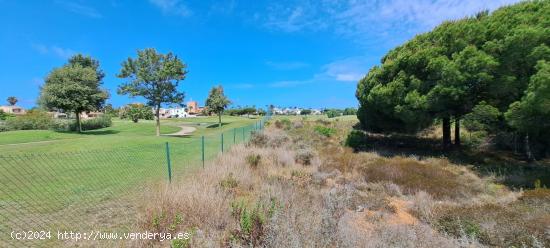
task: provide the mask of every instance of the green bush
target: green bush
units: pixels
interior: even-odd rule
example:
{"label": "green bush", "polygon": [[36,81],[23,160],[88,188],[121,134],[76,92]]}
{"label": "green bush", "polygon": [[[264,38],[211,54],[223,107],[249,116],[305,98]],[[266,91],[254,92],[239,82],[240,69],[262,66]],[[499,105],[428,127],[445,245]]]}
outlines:
{"label": "green bush", "polygon": [[279,207],[275,199],[271,199],[269,206],[266,206],[260,202],[256,203],[254,208],[250,209],[243,200],[235,201],[231,203],[231,213],[232,215],[238,223],[240,229],[238,235],[243,243],[252,247],[262,247],[262,243],[267,221],[272,217],[275,212]]}
{"label": "green bush", "polygon": [[[92,130],[109,127],[112,125],[112,121],[110,116],[106,115],[102,115],[102,116],[95,118],[84,120],[81,121],[82,130],[84,131],[88,130]],[[69,127],[71,131],[75,131],[77,130],[77,126],[76,122],[72,122]]]}
{"label": "green bush", "polygon": [[330,137],[336,133],[336,130],[332,128],[321,126],[315,126],[314,129],[316,132],[324,136],[329,137]]}
{"label": "green bush", "polygon": [[224,189],[232,189],[237,187],[239,183],[237,179],[234,178],[233,173],[229,173],[229,175],[220,181],[220,186]]}
{"label": "green bush", "polygon": [[5,120],[11,117],[14,117],[15,115],[7,113],[6,113],[2,110],[0,108],[0,120]]}
{"label": "green bush", "polygon": [[474,238],[482,241],[487,239],[487,234],[483,232],[483,231],[480,225],[472,221],[458,218],[454,218],[451,216],[446,216],[440,220],[437,224],[440,230],[445,233],[451,235],[458,237],[465,235],[469,237]]}
{"label": "green bush", "polygon": [[246,161],[251,167],[256,168],[258,167],[261,161],[261,156],[258,154],[249,154],[245,159]]}
{"label": "green bush", "polygon": [[119,117],[122,119],[129,119],[136,123],[137,123],[139,119],[152,120],[154,119],[154,114],[152,110],[151,111],[151,107],[140,104],[128,104],[128,105],[121,108],[120,107],[119,113]]}
{"label": "green bush", "polygon": [[4,121],[0,121],[0,132],[10,131],[9,130],[9,129]]}
{"label": "green bush", "polygon": [[280,129],[284,129],[286,130],[290,129],[291,125],[291,121],[287,118],[282,118],[284,119],[276,119],[274,123],[276,127]]}
{"label": "green bush", "polygon": [[7,130],[46,130],[50,129],[54,122],[52,116],[46,112],[37,110],[30,110],[24,115],[17,116],[14,118],[8,118],[5,124]]}
{"label": "green bush", "polygon": [[365,150],[369,148],[368,141],[368,135],[364,132],[357,130],[352,130],[347,136],[345,141],[345,145],[352,148],[356,151]]}

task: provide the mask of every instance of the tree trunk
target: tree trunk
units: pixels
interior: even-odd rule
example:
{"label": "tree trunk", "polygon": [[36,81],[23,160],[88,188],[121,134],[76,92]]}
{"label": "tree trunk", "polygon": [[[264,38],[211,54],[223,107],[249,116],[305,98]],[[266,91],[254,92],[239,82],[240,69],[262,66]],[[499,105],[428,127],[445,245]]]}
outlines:
{"label": "tree trunk", "polygon": [[450,118],[448,117],[444,117],[442,120],[443,141],[443,149],[446,150],[450,147],[451,143],[451,129]]}
{"label": "tree trunk", "polygon": [[221,118],[222,112],[220,112],[218,113],[219,121],[219,128],[223,127],[222,126]]}
{"label": "tree trunk", "polygon": [[156,120],[156,136],[160,136],[160,104],[158,104],[155,112]]}
{"label": "tree trunk", "polygon": [[534,159],[533,155],[530,148],[529,139],[529,134],[526,134],[525,139],[525,150],[527,157],[528,161],[533,161]]}
{"label": "tree trunk", "polygon": [[455,117],[455,131],[454,135],[455,141],[455,146],[460,147],[461,145],[460,128],[460,119],[459,117]]}
{"label": "tree trunk", "polygon": [[76,124],[77,132],[80,133],[82,132],[81,121],[80,116],[80,112],[75,112],[76,116],[76,122],[77,122]]}

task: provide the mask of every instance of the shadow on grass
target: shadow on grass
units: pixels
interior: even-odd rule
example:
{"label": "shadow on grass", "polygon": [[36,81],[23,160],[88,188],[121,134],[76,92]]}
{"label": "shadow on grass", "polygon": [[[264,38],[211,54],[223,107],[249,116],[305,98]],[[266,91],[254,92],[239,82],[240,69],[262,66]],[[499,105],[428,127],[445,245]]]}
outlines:
{"label": "shadow on grass", "polygon": [[[219,127],[219,123],[214,123],[216,124],[211,124],[206,127],[207,128],[215,128]],[[224,126],[229,124],[231,123],[222,122],[222,126]]]}
{"label": "shadow on grass", "polygon": [[396,156],[413,156],[423,159],[430,157],[443,157],[455,164],[462,165],[473,165],[473,169],[482,176],[496,176],[499,182],[513,188],[530,188],[534,187],[535,182],[539,181],[542,186],[550,187],[550,160],[548,159],[535,162],[527,162],[523,155],[508,151],[496,150],[484,150],[467,146],[455,147],[449,150],[443,150],[441,140],[422,137],[418,137],[414,135],[392,134],[386,134],[388,135],[367,133],[355,130],[355,134],[353,138],[348,137],[347,143],[356,151],[362,151],[375,152],[382,156],[390,158]]}
{"label": "shadow on grass", "polygon": [[120,131],[114,130],[90,130],[88,131],[84,131],[80,133],[79,133],[75,131],[56,131],[59,133],[75,134],[88,135],[110,135],[120,133]]}

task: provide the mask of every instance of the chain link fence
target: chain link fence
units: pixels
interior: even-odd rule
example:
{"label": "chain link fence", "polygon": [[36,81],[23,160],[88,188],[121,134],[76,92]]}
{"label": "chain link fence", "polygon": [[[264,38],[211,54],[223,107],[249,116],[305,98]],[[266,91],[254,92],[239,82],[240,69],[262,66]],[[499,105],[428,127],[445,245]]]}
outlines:
{"label": "chain link fence", "polygon": [[[78,245],[74,239],[60,240],[58,235],[73,231],[83,233],[87,230],[120,231],[129,231],[135,224],[138,211],[136,203],[143,200],[146,191],[155,189],[155,185],[160,185],[184,180],[190,171],[204,167],[205,162],[230,149],[234,145],[247,142],[254,131],[261,131],[270,116],[266,116],[254,124],[206,136],[181,138],[178,142],[170,142],[152,145],[138,145],[106,150],[94,150],[74,152],[15,155],[0,154],[0,247],[27,247],[31,246],[48,247],[63,245]],[[46,231],[50,231],[50,237],[46,237]]]}

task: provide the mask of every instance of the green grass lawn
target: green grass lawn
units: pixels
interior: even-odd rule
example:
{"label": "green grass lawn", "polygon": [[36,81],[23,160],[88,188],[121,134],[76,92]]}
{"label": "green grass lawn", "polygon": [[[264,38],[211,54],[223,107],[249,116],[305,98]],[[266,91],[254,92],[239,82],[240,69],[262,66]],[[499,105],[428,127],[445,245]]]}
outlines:
{"label": "green grass lawn", "polygon": [[161,133],[167,134],[179,131],[179,125],[189,125],[198,128],[193,135],[186,137],[155,136],[155,121],[142,121],[138,123],[122,120],[114,120],[112,127],[80,133],[44,131],[14,131],[0,133],[0,204],[0,247],[8,230],[19,228],[34,230],[43,229],[62,229],[73,230],[81,228],[127,228],[132,222],[124,223],[118,220],[114,227],[108,225],[109,221],[100,221],[94,212],[100,206],[106,205],[110,206],[109,214],[115,210],[124,212],[128,203],[120,200],[125,196],[137,195],[151,184],[168,181],[166,142],[169,143],[173,181],[184,180],[187,172],[202,164],[202,136],[205,135],[204,142],[205,159],[210,159],[221,152],[223,135],[223,149],[227,150],[235,143],[239,143],[248,139],[255,123],[260,120],[238,117],[224,117],[222,128],[213,127],[217,122],[217,117],[203,117],[198,118],[162,120]]}

